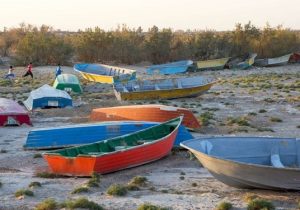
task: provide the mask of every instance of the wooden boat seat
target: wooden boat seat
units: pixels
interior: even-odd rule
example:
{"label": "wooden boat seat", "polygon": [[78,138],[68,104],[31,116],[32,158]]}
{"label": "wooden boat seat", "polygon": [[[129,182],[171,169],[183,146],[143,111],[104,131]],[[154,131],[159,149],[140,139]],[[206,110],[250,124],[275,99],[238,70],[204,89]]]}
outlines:
{"label": "wooden boat seat", "polygon": [[182,81],[177,80],[177,85],[179,89],[182,89],[183,88],[181,82]]}
{"label": "wooden boat seat", "polygon": [[211,154],[211,151],[213,147],[212,143],[208,141],[202,141],[201,144],[201,148],[202,148],[204,153],[209,154],[207,155]]}
{"label": "wooden boat seat", "polygon": [[123,92],[130,92],[128,90],[124,85],[123,88]]}
{"label": "wooden boat seat", "polygon": [[280,168],[284,168],[284,166],[281,161],[280,159],[279,152],[279,148],[278,146],[274,146],[271,150],[271,164],[273,167]]}
{"label": "wooden boat seat", "polygon": [[159,86],[156,84],[155,85],[155,90],[160,90]]}

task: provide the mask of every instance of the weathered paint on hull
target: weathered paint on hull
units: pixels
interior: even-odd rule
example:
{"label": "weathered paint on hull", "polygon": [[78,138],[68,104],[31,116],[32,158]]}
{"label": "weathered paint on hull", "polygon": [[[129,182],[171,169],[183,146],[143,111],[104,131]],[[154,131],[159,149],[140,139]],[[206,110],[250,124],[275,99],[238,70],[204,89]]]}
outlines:
{"label": "weathered paint on hull", "polygon": [[112,76],[98,75],[91,74],[87,73],[80,72],[84,79],[85,78],[87,80],[95,82],[103,83],[112,84],[114,83],[114,80]]}
{"label": "weathered paint on hull", "polygon": [[190,110],[182,108],[168,106],[160,105],[134,105],[130,106],[123,106],[103,108],[93,109],[90,118],[91,121],[121,121],[128,120],[141,121],[160,122],[164,122],[177,117],[183,116],[182,124],[187,127],[191,129],[195,129],[200,128],[200,124],[194,115]]}
{"label": "weathered paint on hull", "polygon": [[156,142],[144,145],[137,146],[131,149],[109,153],[105,155],[99,156],[88,156],[86,157],[82,156],[78,156],[74,158],[69,158],[54,154],[44,154],[43,157],[47,161],[51,171],[56,174],[60,174],[70,176],[91,176],[94,172],[102,174],[113,172],[145,164],[159,159],[167,155],[171,150],[178,131],[178,127],[168,135]]}
{"label": "weathered paint on hull", "polygon": [[292,54],[288,54],[280,57],[275,58],[259,59],[255,61],[255,65],[263,67],[267,67],[278,66],[286,65],[289,61],[290,58]]}
{"label": "weathered paint on hull", "polygon": [[245,60],[245,61],[238,64],[237,64],[236,68],[245,70],[246,69],[250,68],[254,63],[255,61],[255,57],[256,59],[257,54],[253,54],[252,56],[251,54],[251,57]]}
{"label": "weathered paint on hull", "polygon": [[114,91],[115,95],[118,100],[143,100],[164,99],[171,99],[189,97],[197,96],[207,91],[211,88],[214,83],[215,82],[213,82],[202,86],[189,88],[162,90],[156,90],[137,92],[119,92],[114,89]]}
{"label": "weathered paint on hull", "polygon": [[198,61],[197,64],[197,69],[200,70],[217,70],[224,69],[224,68],[226,64],[229,60],[231,58],[222,58],[220,59],[209,60],[203,61]]}

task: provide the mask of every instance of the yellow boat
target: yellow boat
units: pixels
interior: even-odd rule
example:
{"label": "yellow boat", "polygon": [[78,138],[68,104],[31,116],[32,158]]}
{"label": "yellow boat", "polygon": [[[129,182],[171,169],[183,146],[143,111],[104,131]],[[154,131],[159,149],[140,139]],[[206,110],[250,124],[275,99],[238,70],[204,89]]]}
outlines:
{"label": "yellow boat", "polygon": [[114,91],[115,95],[118,100],[139,100],[166,99],[170,99],[188,97],[195,97],[209,90],[216,81],[203,77],[196,77],[177,78],[167,79],[150,80],[140,81],[132,81],[125,84],[114,84]]}
{"label": "yellow boat", "polygon": [[200,70],[204,70],[208,69],[215,70],[224,69],[224,67],[229,60],[231,58],[227,57],[229,58],[224,58],[211,60],[199,61],[197,63],[197,69]]}
{"label": "yellow boat", "polygon": [[83,63],[79,64],[75,64],[74,66],[74,70],[80,72],[81,75],[87,80],[95,82],[113,84],[119,82],[125,82],[136,79],[136,71],[134,70],[123,68],[112,66],[100,64],[90,64]]}

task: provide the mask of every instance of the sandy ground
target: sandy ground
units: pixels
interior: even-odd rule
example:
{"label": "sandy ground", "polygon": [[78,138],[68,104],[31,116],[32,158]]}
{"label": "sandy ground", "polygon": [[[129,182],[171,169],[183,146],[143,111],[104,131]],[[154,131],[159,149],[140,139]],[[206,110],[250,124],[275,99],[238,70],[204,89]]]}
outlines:
{"label": "sandy ground", "polygon": [[[25,151],[22,147],[30,130],[37,128],[74,124],[88,121],[88,116],[92,108],[119,105],[157,103],[189,108],[199,117],[209,114],[206,125],[192,135],[199,136],[235,135],[242,136],[271,136],[300,137],[300,65],[289,65],[284,67],[264,68],[255,68],[245,71],[226,70],[218,71],[208,71],[197,73],[189,73],[189,75],[203,75],[220,80],[209,92],[196,98],[169,100],[120,102],[115,99],[112,89],[109,85],[90,83],[80,78],[84,88],[84,94],[80,96],[72,95],[76,106],[72,109],[59,109],[37,110],[30,114],[34,126],[8,127],[0,128],[0,181],[2,185],[0,189],[0,209],[33,209],[36,204],[49,197],[59,201],[83,196],[98,203],[107,209],[136,209],[138,205],[146,202],[174,209],[214,209],[219,202],[226,201],[233,203],[235,209],[246,209],[247,204],[244,197],[250,194],[254,194],[273,202],[277,209],[296,209],[300,193],[296,192],[280,192],[257,190],[244,190],[228,187],[212,177],[207,170],[201,167],[197,160],[191,159],[189,154],[186,150],[172,152],[168,157],[150,164],[102,176],[100,187],[91,188],[90,192],[72,195],[71,191],[88,180],[87,178],[66,178],[46,179],[35,177],[35,173],[46,169],[47,165],[42,158],[33,158],[41,151]],[[12,98],[18,101],[24,101],[32,89],[39,87],[44,83],[52,84],[54,76],[54,67],[34,67],[35,78],[32,82],[30,78],[21,79],[24,68],[16,67],[17,80],[13,84],[0,82],[0,97]],[[134,176],[147,176],[148,184],[139,191],[131,191],[124,197],[113,197],[106,194],[107,188],[114,183],[127,184]],[[32,181],[39,181],[43,187],[33,189],[34,196],[16,200],[14,194],[18,189],[27,188]],[[138,78],[152,78],[144,74],[144,68],[139,66],[129,66],[138,70]],[[76,74],[71,67],[63,67],[64,72]],[[0,70],[1,78],[7,70]],[[237,119],[243,123],[237,123],[231,119]]]}

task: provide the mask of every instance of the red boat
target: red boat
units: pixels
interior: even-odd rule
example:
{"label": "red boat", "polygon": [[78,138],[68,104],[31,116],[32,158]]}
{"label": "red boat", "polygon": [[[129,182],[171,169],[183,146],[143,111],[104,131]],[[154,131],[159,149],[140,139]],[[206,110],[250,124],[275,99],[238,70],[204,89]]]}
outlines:
{"label": "red boat", "polygon": [[17,103],[15,101],[3,98],[0,98],[0,126],[19,125],[26,124],[31,125],[30,118],[28,112],[21,106]]}
{"label": "red boat", "polygon": [[294,63],[299,63],[300,61],[300,52],[297,52],[293,53],[290,57],[290,58],[289,62]]}
{"label": "red boat", "polygon": [[172,148],[175,139],[177,135],[178,129],[182,121],[182,116],[164,123],[130,134],[90,144],[64,149],[47,152],[43,154],[44,159],[47,161],[52,173],[70,176],[91,176],[94,172],[104,174],[148,163],[159,159],[167,155]]}
{"label": "red boat", "polygon": [[90,118],[91,121],[126,121],[130,120],[135,121],[143,121],[160,122],[164,122],[171,119],[175,118],[179,116],[183,116],[183,120],[182,124],[188,128],[193,129],[200,128],[200,124],[196,118],[190,110],[183,108],[161,105],[133,105],[131,106],[119,106],[115,107],[101,108],[93,109]]}

